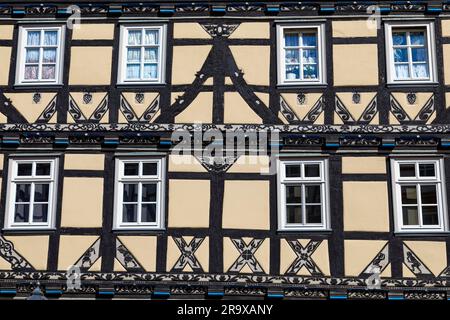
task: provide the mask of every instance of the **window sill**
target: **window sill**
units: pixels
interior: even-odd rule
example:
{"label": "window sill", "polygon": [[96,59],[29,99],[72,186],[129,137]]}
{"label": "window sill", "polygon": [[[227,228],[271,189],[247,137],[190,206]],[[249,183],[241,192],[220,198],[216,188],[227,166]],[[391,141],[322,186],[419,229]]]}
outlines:
{"label": "window sill", "polygon": [[437,82],[413,82],[409,83],[407,82],[397,83],[393,82],[391,83],[387,83],[386,86],[388,88],[421,88],[419,89],[426,88],[435,88],[439,86],[439,83]]}
{"label": "window sill", "polygon": [[425,237],[423,236],[430,237],[439,237],[446,236],[446,237],[450,235],[450,231],[442,231],[422,230],[424,231],[419,230],[415,230],[413,231],[396,231],[395,230],[394,235],[400,237]]}
{"label": "window sill", "polygon": [[321,88],[325,89],[329,86],[328,85],[327,83],[279,83],[276,85],[277,89],[293,89],[312,88]]}
{"label": "window sill", "polygon": [[35,83],[32,83],[28,84],[14,84],[13,87],[14,89],[21,90],[21,89],[26,90],[35,89],[39,90],[46,89],[58,89],[63,87],[63,84],[59,83],[55,84],[41,83],[43,84]]}
{"label": "window sill", "polygon": [[279,234],[283,234],[302,233],[312,233],[317,234],[321,233],[326,234],[330,234],[332,231],[332,229],[278,229],[277,232]]}
{"label": "window sill", "polygon": [[57,228],[49,228],[51,227],[46,228],[42,228],[28,227],[29,228],[24,227],[22,228],[3,228],[1,232],[5,235],[12,234],[50,234],[55,232]]}
{"label": "window sill", "polygon": [[128,83],[117,83],[116,86],[118,88],[147,88],[150,86],[154,88],[155,87],[159,87],[163,88],[163,87],[167,86],[167,83],[161,82],[132,82]]}
{"label": "window sill", "polygon": [[125,234],[134,233],[161,233],[167,230],[164,228],[143,228],[145,227],[139,228],[128,227],[124,227],[122,228],[113,228],[112,232],[118,234],[123,233],[127,233]]}

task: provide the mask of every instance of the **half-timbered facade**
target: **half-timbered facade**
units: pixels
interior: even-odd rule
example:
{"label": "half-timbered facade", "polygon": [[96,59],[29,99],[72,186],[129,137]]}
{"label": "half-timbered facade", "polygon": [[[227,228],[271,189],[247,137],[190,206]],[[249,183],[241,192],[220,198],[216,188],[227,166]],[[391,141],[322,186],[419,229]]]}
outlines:
{"label": "half-timbered facade", "polygon": [[[68,1],[7,1],[0,4],[0,160],[1,178],[0,217],[0,296],[27,296],[38,284],[48,297],[226,297],[446,299],[450,274],[450,235],[448,209],[450,178],[450,4],[439,1],[333,1],[202,1]],[[230,134],[243,139],[240,149],[226,143]],[[192,147],[189,152],[174,152],[183,145]],[[76,285],[74,270],[81,274]]]}

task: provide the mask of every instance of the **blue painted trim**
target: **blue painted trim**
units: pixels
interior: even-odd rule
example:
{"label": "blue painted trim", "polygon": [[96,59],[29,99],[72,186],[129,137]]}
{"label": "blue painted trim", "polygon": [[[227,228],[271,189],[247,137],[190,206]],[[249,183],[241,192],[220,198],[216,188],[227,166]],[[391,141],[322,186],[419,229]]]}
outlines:
{"label": "blue painted trim", "polygon": [[441,142],[441,146],[444,147],[450,147],[450,142]]}
{"label": "blue painted trim", "polygon": [[224,292],[208,292],[207,295],[210,296],[224,296]]}
{"label": "blue painted trim", "polygon": [[166,297],[170,296],[170,292],[164,291],[154,291],[153,294],[155,296],[164,296]]}
{"label": "blue painted trim", "polygon": [[388,296],[388,300],[404,300],[404,297],[402,296]]}
{"label": "blue painted trim", "polygon": [[333,12],[333,13],[335,12],[335,8],[333,7],[323,7],[325,8],[320,8],[320,12]]}
{"label": "blue painted trim", "polygon": [[172,142],[170,141],[160,141],[159,144],[165,146],[171,146],[172,144]]}
{"label": "blue painted trim", "polygon": [[267,293],[267,297],[270,298],[275,298],[282,299],[284,298],[284,294],[276,293]]}
{"label": "blue painted trim", "polygon": [[119,141],[117,140],[105,140],[104,142],[103,140],[103,144],[108,145],[119,145]]}
{"label": "blue painted trim", "polygon": [[122,14],[122,9],[109,9],[108,12],[111,13],[118,14]]}
{"label": "blue painted trim", "polygon": [[268,12],[278,12],[276,13],[280,12],[280,8],[278,7],[267,7],[266,10]]}
{"label": "blue painted trim", "polygon": [[12,14],[13,15],[23,15],[25,14],[25,10],[19,9],[14,9],[13,7]]}
{"label": "blue painted trim", "polygon": [[62,140],[56,139],[54,142],[55,145],[69,145],[69,140],[67,139]]}
{"label": "blue painted trim", "polygon": [[98,295],[103,295],[112,296],[116,293],[113,291],[100,291],[99,290]]}
{"label": "blue painted trim", "polygon": [[4,144],[13,145],[20,145],[20,141],[18,140],[4,140],[6,139],[2,140],[3,145]]}
{"label": "blue painted trim", "polygon": [[340,144],[338,143],[326,143],[325,146],[328,147],[335,147],[336,148],[340,146]]}
{"label": "blue painted trim", "polygon": [[395,143],[385,143],[380,145],[382,146],[380,147],[391,148],[395,147]]}
{"label": "blue painted trim", "polygon": [[162,9],[160,8],[159,12],[162,13],[168,14],[172,14],[175,13],[175,9]]}
{"label": "blue painted trim", "polygon": [[3,295],[13,295],[17,294],[17,291],[14,289],[0,289],[0,294]]}
{"label": "blue painted trim", "polygon": [[347,299],[347,295],[330,295],[329,299],[330,298],[332,300],[345,300]]}
{"label": "blue painted trim", "polygon": [[382,7],[379,9],[380,13],[387,13],[391,12],[391,8],[383,7]]}
{"label": "blue painted trim", "polygon": [[62,295],[63,291],[61,290],[55,289],[51,289],[49,290],[45,290],[45,294],[48,295]]}
{"label": "blue painted trim", "polygon": [[442,12],[442,8],[427,8],[426,12],[427,10],[427,12],[436,13],[440,13]]}
{"label": "blue painted trim", "polygon": [[211,12],[219,12],[224,13],[226,12],[226,8],[211,8]]}

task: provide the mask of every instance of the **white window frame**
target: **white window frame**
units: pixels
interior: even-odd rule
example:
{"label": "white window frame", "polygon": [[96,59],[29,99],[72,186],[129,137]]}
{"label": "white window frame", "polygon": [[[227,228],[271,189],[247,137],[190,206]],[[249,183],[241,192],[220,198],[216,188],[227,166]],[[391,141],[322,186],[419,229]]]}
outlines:
{"label": "white window frame", "polygon": [[[65,31],[65,26],[46,26],[38,27],[20,26],[19,30],[17,54],[16,75],[15,84],[22,86],[51,85],[62,85],[62,78],[64,62]],[[25,61],[26,55],[25,50],[27,38],[27,31],[41,31],[41,38],[44,31],[58,31],[58,38],[59,44],[57,50],[55,69],[55,79],[45,79],[29,80],[24,78],[25,66]],[[43,47],[40,45],[40,57],[39,66],[41,67],[43,63],[42,61],[43,55]],[[41,72],[39,72],[39,79],[41,76]]]}
{"label": "white window frame", "polygon": [[[325,23],[313,23],[311,24],[277,24],[277,58],[278,80],[279,85],[326,85],[326,69],[325,36]],[[286,79],[285,69],[286,67],[284,49],[284,32],[290,30],[314,30],[317,35],[317,53],[318,79],[308,79],[304,80],[300,79]]]}
{"label": "white window frame", "polygon": [[[433,83],[437,82],[436,48],[434,23],[430,21],[428,22],[415,22],[411,23],[399,22],[385,22],[386,48],[386,52],[387,84],[410,84]],[[428,59],[429,79],[401,79],[397,80],[395,76],[393,45],[392,34],[393,29],[399,29],[402,31],[413,31],[419,29],[425,29]]]}
{"label": "white window frame", "polygon": [[[9,158],[8,181],[6,201],[5,224],[4,229],[25,229],[29,230],[40,229],[52,229],[56,226],[54,225],[56,209],[58,181],[58,158],[25,158]],[[14,221],[16,190],[14,184],[21,183],[49,183],[48,219],[46,223],[40,222],[30,222],[32,221],[17,223]],[[35,164],[33,166],[32,176],[16,176],[18,164],[22,163],[44,163],[50,162],[50,176],[35,176]],[[31,187],[30,194],[30,209],[34,199],[34,189]]]}
{"label": "white window frame", "polygon": [[[443,159],[391,159],[392,185],[394,206],[394,215],[395,231],[399,233],[423,233],[444,232],[448,231],[448,220],[446,198],[445,181],[444,164]],[[436,185],[437,189],[437,202],[439,225],[433,226],[425,226],[421,225],[417,226],[403,225],[403,217],[401,191],[401,185],[410,185],[412,184],[421,185]],[[424,163],[433,163],[435,166],[435,177],[418,177],[419,164],[423,164]],[[415,164],[416,177],[400,177],[400,164]],[[418,208],[419,220],[422,221],[422,209],[421,196],[419,191],[417,202],[418,200]]]}
{"label": "white window frame", "polygon": [[[278,231],[324,231],[330,229],[329,206],[328,159],[309,159],[305,160],[293,159],[277,159],[277,166],[278,172],[277,176],[278,194]],[[318,224],[289,224],[286,222],[287,218],[286,211],[286,184],[299,184],[306,185],[308,184],[321,185],[321,211],[322,223]],[[285,173],[286,173],[285,167],[292,164],[297,164],[302,165],[301,174],[302,178],[298,178],[286,177]],[[304,164],[319,164],[320,172],[320,177],[304,177]],[[302,215],[305,211],[304,205],[305,207],[304,199],[302,199],[303,202]]]}
{"label": "white window frame", "polygon": [[[119,55],[118,78],[118,84],[126,85],[127,84],[161,84],[165,83],[166,57],[166,33],[167,27],[164,23],[160,25],[120,25],[120,46]],[[132,29],[139,30],[146,29],[159,31],[158,69],[158,79],[149,79],[135,80],[137,79],[128,80],[126,79],[127,49],[128,30],[134,30]],[[145,47],[141,44],[141,50]]]}
{"label": "white window frame", "polygon": [[[114,223],[113,230],[163,230],[165,223],[165,168],[166,166],[164,157],[153,157],[141,158],[116,158],[115,165],[115,184],[114,197],[115,201],[114,212]],[[156,209],[156,222],[152,223],[139,221],[140,203],[141,199],[138,199],[139,203],[138,208],[138,222],[124,223],[122,218],[123,210],[123,184],[129,182],[157,182]],[[157,175],[153,176],[144,176],[124,177],[124,163],[134,163],[136,162],[145,163],[158,163],[158,168]],[[142,164],[138,166],[142,169]]]}

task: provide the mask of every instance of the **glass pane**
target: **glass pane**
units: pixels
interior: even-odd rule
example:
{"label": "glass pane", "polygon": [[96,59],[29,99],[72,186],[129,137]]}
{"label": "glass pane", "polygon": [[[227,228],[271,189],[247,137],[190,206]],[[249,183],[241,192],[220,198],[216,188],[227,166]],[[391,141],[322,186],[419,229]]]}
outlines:
{"label": "glass pane", "polygon": [[137,204],[124,204],[123,207],[123,222],[137,222]]}
{"label": "glass pane", "polygon": [[298,65],[286,65],[286,79],[291,80],[300,79],[300,69]]}
{"label": "glass pane", "polygon": [[406,37],[406,33],[404,32],[393,32],[392,35],[393,41],[393,45],[406,45],[407,42]]}
{"label": "glass pane", "polygon": [[43,65],[42,72],[42,79],[55,79],[55,72],[56,70],[54,65]]}
{"label": "glass pane", "polygon": [[157,187],[156,183],[152,183],[150,184],[142,184],[142,202],[156,202],[156,197]]}
{"label": "glass pane", "polygon": [[44,34],[44,45],[49,46],[56,46],[58,41],[58,36],[57,38],[58,32],[56,31],[45,31]]}
{"label": "glass pane", "polygon": [[137,202],[138,200],[138,184],[128,184],[128,183],[123,185],[123,202]]}
{"label": "glass pane", "polygon": [[156,79],[158,76],[158,71],[157,64],[145,64],[144,67],[144,78],[147,79]]}
{"label": "glass pane", "polygon": [[306,223],[321,223],[321,207],[320,205],[316,205],[310,206],[312,205],[307,205],[306,208]]}
{"label": "glass pane", "polygon": [[306,33],[302,35],[303,45],[304,46],[316,46],[317,44],[317,37],[315,33]]}
{"label": "glass pane", "polygon": [[128,33],[128,44],[131,45],[140,45],[141,43],[141,38],[142,34],[141,30],[129,30]]}
{"label": "glass pane", "polygon": [[51,164],[49,163],[37,163],[36,166],[36,175],[41,176],[49,176],[50,174],[50,170]]}
{"label": "glass pane", "polygon": [[433,164],[419,164],[419,175],[422,177],[434,177],[435,175],[435,165]]}
{"label": "glass pane", "polygon": [[315,79],[319,76],[316,75],[318,74],[317,69],[317,65],[304,65],[303,68],[303,75],[305,79]]}
{"label": "glass pane", "polygon": [[297,186],[286,186],[286,201],[288,204],[293,203],[301,203],[301,186],[299,185]]}
{"label": "glass pane", "polygon": [[297,33],[285,33],[285,46],[299,46],[299,38]]}
{"label": "glass pane", "polygon": [[416,78],[429,78],[428,66],[429,65],[420,63],[420,64],[415,63],[414,65],[413,63],[412,69],[413,77]]}
{"label": "glass pane", "polygon": [[145,53],[144,58],[146,62],[157,62],[158,60],[158,49],[156,48],[147,48],[146,50],[145,48]]}
{"label": "glass pane", "polygon": [[33,213],[33,222],[47,222],[48,210],[48,204],[34,204]]}
{"label": "glass pane", "polygon": [[423,223],[425,225],[437,225],[439,224],[437,206],[425,206],[427,207],[422,207]]}
{"label": "glass pane", "polygon": [[137,62],[139,63],[141,59],[140,57],[141,55],[141,49],[139,48],[128,48],[127,53],[127,61],[130,62]]}
{"label": "glass pane", "polygon": [[29,202],[30,200],[31,188],[31,184],[27,184],[16,184],[16,202]]}
{"label": "glass pane", "polygon": [[137,176],[139,173],[139,163],[125,163],[124,166],[124,175],[127,176]]}
{"label": "glass pane", "polygon": [[31,45],[35,46],[40,45],[40,31],[28,31],[27,36],[27,45]]}
{"label": "glass pane", "polygon": [[411,45],[424,45],[425,43],[425,36],[424,32],[411,32],[410,35],[410,39]]}
{"label": "glass pane", "polygon": [[34,80],[38,79],[38,70],[39,70],[38,66],[27,66],[25,67],[24,76],[25,80]]}
{"label": "glass pane", "polygon": [[320,177],[320,171],[319,164],[306,164],[304,165],[305,177]]}
{"label": "glass pane", "polygon": [[287,217],[287,223],[293,223],[298,224],[303,223],[302,216],[302,211],[301,206],[288,206],[286,207]]}
{"label": "glass pane", "polygon": [[145,30],[145,35],[144,44],[149,45],[157,45],[159,41],[159,39],[158,35],[159,31],[157,30]]}
{"label": "glass pane", "polygon": [[37,202],[48,202],[49,200],[49,184],[35,184],[35,190],[34,201]]}
{"label": "glass pane", "polygon": [[403,224],[406,225],[417,225],[419,224],[418,215],[418,211],[417,207],[403,207]]}
{"label": "glass pane", "polygon": [[40,50],[38,49],[32,48],[34,49],[28,48],[26,49],[26,53],[25,62],[28,63],[37,63],[39,62],[39,58]]}
{"label": "glass pane", "polygon": [[417,204],[417,199],[416,186],[401,186],[402,202],[402,204]]}
{"label": "glass pane", "polygon": [[403,177],[415,177],[415,164],[400,164],[400,176]]}
{"label": "glass pane", "polygon": [[14,222],[19,223],[24,222],[28,222],[29,218],[29,205],[27,204],[16,204],[15,207]]}
{"label": "glass pane", "polygon": [[298,63],[300,62],[299,57],[299,50],[295,49],[291,49],[289,50],[285,50],[285,62],[288,63]]}
{"label": "glass pane", "polygon": [[410,77],[409,66],[406,64],[395,64],[395,69],[396,79],[409,79]]}
{"label": "glass pane", "polygon": [[30,163],[19,163],[18,166],[17,175],[20,176],[31,176],[32,174],[32,164]]}
{"label": "glass pane", "polygon": [[320,185],[306,185],[305,187],[305,191],[306,203],[321,203],[321,190]]}
{"label": "glass pane", "polygon": [[394,62],[408,62],[408,53],[407,49],[394,49]]}
{"label": "glass pane", "polygon": [[307,49],[303,50],[303,55],[302,59],[303,63],[308,63],[313,64],[317,63],[317,50],[315,49]]}
{"label": "glass pane", "polygon": [[299,165],[286,165],[286,177],[301,177],[301,166]]}
{"label": "glass pane", "polygon": [[143,175],[153,175],[151,176],[157,175],[157,168],[158,164],[156,163],[143,163]]}
{"label": "glass pane", "polygon": [[426,62],[427,60],[427,56],[426,49],[424,48],[413,48],[411,49],[412,53],[412,61],[415,62]]}
{"label": "glass pane", "polygon": [[139,79],[140,77],[140,65],[138,64],[128,64],[127,66],[126,75],[127,79]]}
{"label": "glass pane", "polygon": [[43,52],[43,61],[44,63],[48,63],[50,62],[52,63],[56,63],[56,56],[57,50],[52,48],[50,49],[44,49]]}
{"label": "glass pane", "polygon": [[422,204],[437,204],[437,197],[436,186],[434,185],[421,185],[421,196]]}
{"label": "glass pane", "polygon": [[156,204],[144,204],[142,205],[141,220],[143,222],[156,222]]}

